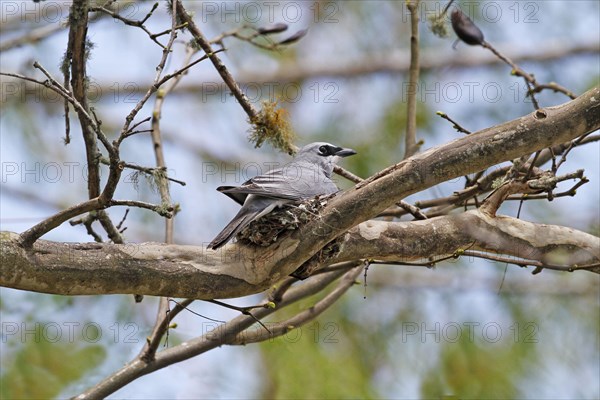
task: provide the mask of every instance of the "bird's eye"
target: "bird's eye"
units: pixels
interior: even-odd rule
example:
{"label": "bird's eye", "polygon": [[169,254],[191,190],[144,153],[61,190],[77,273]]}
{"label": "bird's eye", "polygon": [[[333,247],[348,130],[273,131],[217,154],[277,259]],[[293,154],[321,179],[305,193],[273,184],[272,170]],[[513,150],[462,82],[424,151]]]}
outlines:
{"label": "bird's eye", "polygon": [[319,147],[319,152],[323,155],[329,155],[329,150],[327,146],[323,145]]}

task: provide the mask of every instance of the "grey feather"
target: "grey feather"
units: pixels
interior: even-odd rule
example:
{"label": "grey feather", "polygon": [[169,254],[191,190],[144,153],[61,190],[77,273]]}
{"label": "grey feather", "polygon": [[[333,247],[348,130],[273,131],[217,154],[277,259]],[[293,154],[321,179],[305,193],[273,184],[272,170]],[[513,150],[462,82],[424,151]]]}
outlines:
{"label": "grey feather", "polygon": [[339,158],[356,154],[355,150],[347,149],[324,142],[316,142],[305,146],[299,151],[293,161],[282,168],[274,169],[248,180],[239,186],[222,186],[216,189],[243,206],[238,213],[220,233],[209,243],[208,248],[217,249],[229,241],[246,226],[276,208],[289,203],[297,202],[318,196],[335,193],[339,190],[331,178],[334,166]]}

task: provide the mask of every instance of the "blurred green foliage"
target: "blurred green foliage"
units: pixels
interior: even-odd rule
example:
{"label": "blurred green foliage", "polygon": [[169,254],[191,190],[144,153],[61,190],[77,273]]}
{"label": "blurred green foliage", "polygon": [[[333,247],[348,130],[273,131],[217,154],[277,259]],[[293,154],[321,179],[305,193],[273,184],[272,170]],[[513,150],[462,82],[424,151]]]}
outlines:
{"label": "blurred green foliage", "polygon": [[37,324],[35,333],[29,333],[26,340],[20,348],[8,357],[2,357],[2,374],[0,378],[0,398],[7,399],[42,399],[55,398],[68,386],[76,382],[106,359],[106,349],[100,344],[81,344],[76,341],[72,343],[59,341],[54,343],[47,341],[42,331],[41,325]]}

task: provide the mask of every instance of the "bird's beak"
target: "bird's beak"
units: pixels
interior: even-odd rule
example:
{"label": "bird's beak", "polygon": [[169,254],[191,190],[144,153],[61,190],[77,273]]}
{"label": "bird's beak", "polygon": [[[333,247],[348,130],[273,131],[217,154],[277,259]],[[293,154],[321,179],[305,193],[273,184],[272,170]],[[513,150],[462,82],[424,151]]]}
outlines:
{"label": "bird's beak", "polygon": [[335,152],[335,155],[340,157],[344,157],[351,156],[357,154],[353,149],[345,148],[341,148]]}

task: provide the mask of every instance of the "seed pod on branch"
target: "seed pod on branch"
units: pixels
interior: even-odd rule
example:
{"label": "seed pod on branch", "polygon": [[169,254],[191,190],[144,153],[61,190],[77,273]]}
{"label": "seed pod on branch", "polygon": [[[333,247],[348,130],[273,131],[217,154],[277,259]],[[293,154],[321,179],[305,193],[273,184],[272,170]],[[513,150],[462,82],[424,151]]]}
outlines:
{"label": "seed pod on branch", "polygon": [[484,36],[482,32],[474,23],[469,17],[460,10],[456,8],[451,14],[451,23],[454,31],[461,40],[467,44],[472,45],[483,45],[484,41]]}
{"label": "seed pod on branch", "polygon": [[257,32],[262,35],[266,35],[284,32],[288,29],[288,25],[284,23],[272,23],[274,24],[265,25],[267,26],[257,28]]}
{"label": "seed pod on branch", "polygon": [[288,38],[283,40],[278,43],[280,45],[286,45],[291,44],[296,42],[306,35],[308,31],[308,29],[304,29],[297,32]]}

